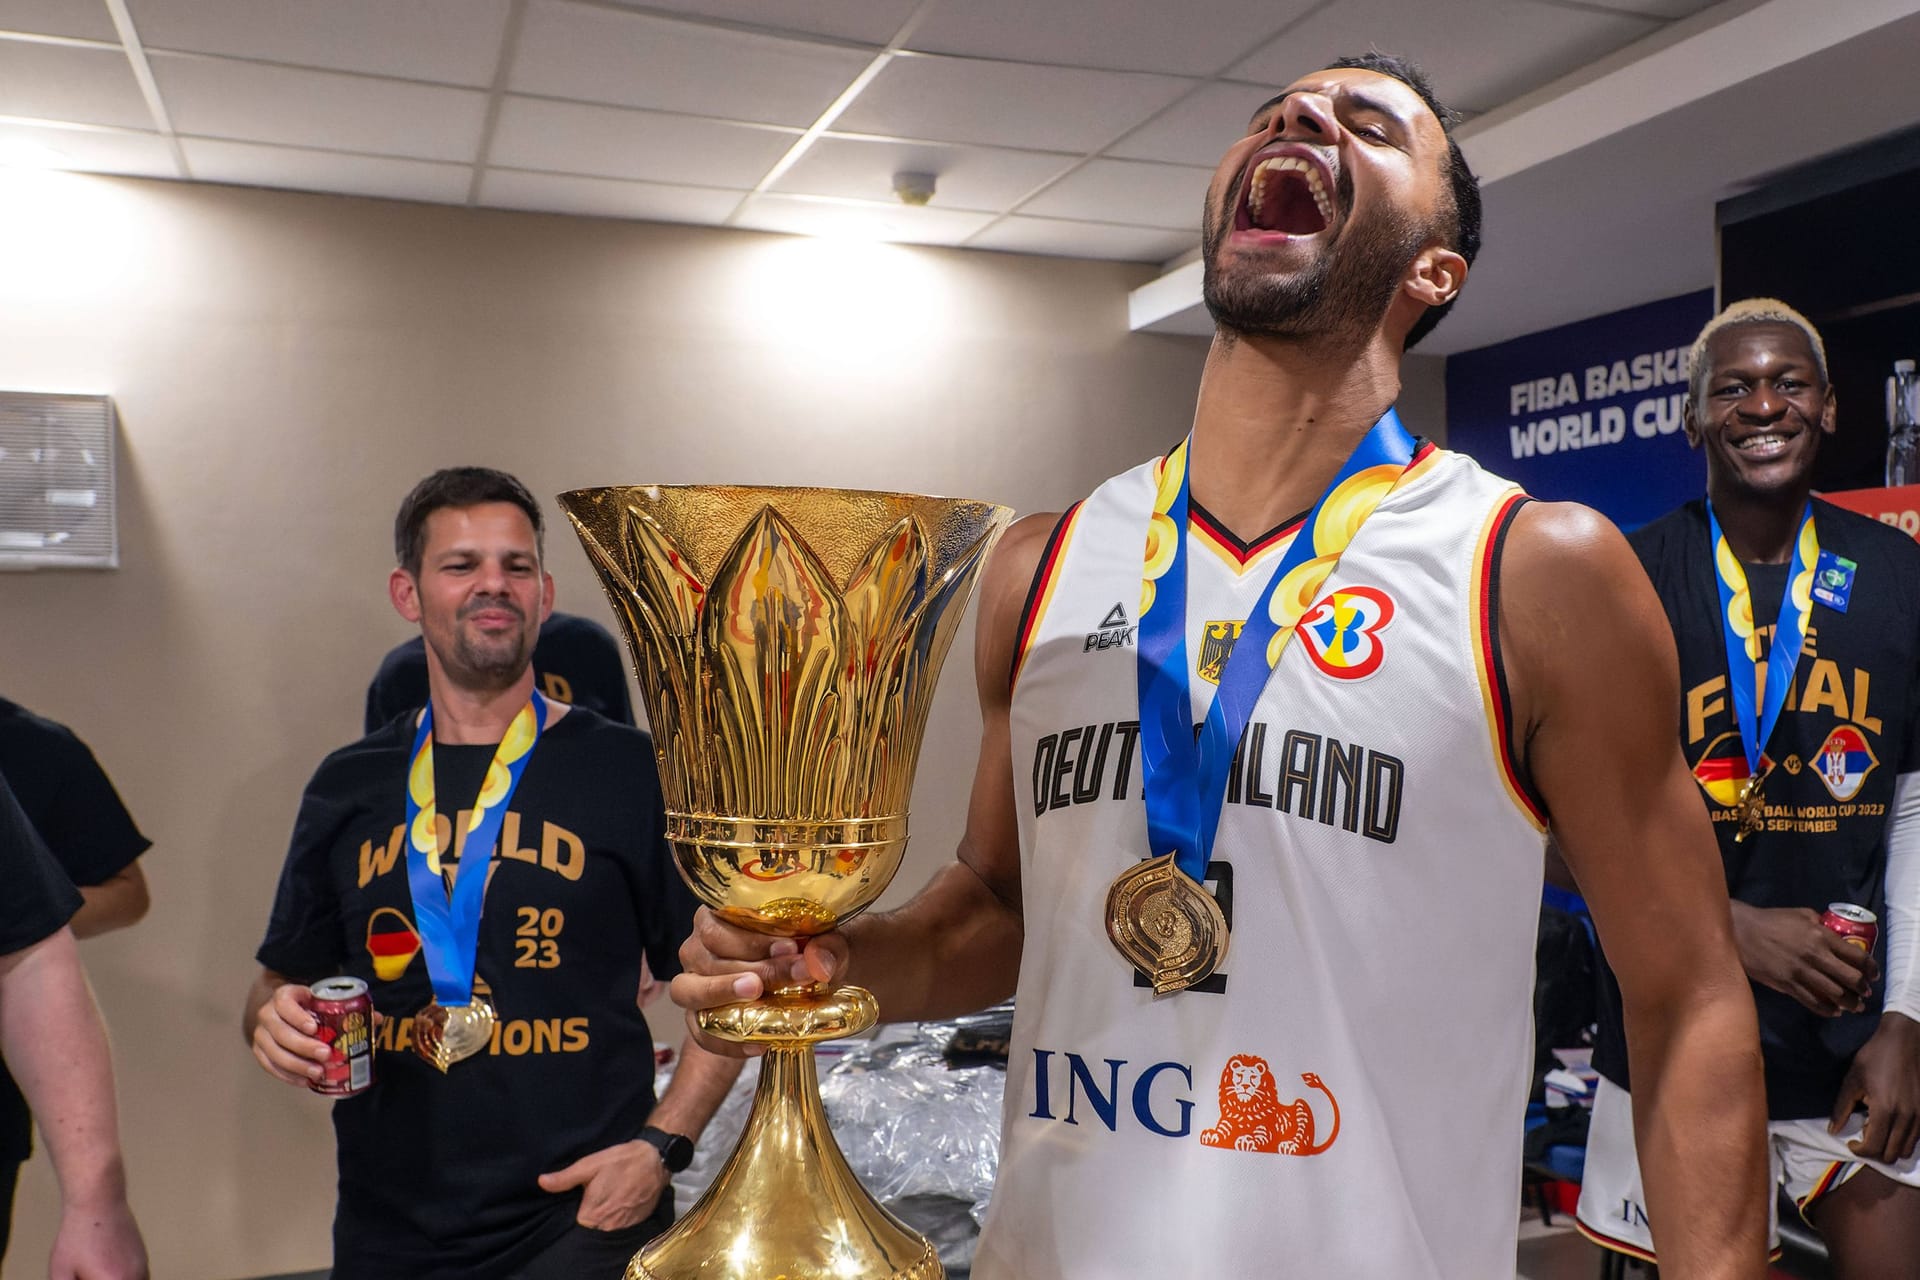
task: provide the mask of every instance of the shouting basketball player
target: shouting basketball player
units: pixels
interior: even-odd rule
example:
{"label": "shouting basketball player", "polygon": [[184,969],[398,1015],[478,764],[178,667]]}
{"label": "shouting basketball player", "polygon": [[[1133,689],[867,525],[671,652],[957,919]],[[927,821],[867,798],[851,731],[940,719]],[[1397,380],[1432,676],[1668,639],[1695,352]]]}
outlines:
{"label": "shouting basketball player", "polygon": [[1403,349],[1435,325],[1461,288],[1479,239],[1479,191],[1423,78],[1404,62],[1373,54],[1303,77],[1258,110],[1218,167],[1204,205],[1205,298],[1217,325],[1189,438],[1169,454],[1110,480],[1062,516],[1022,520],[986,574],[976,662],[985,733],[959,857],[905,907],[794,947],[699,916],[673,996],[690,1011],[758,995],[768,984],[806,977],[866,983],[890,1018],[949,1016],[1018,993],[999,1178],[973,1271],[986,1279],[1277,1274],[1473,1280],[1513,1272],[1542,838],[1550,826],[1583,885],[1621,980],[1634,1065],[1640,1149],[1669,1276],[1758,1278],[1764,1266],[1762,1103],[1756,1028],[1708,828],[1674,739],[1678,673],[1660,607],[1624,540],[1600,516],[1578,507],[1532,503],[1469,461],[1412,440],[1392,412]]}

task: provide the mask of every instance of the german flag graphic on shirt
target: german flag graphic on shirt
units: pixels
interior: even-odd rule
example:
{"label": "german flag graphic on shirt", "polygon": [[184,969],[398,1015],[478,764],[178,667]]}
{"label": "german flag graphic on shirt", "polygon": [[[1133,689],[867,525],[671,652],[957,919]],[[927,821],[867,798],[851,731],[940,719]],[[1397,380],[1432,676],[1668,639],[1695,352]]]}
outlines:
{"label": "german flag graphic on shirt", "polygon": [[[1737,734],[1726,732],[1713,740],[1691,770],[1697,782],[1713,801],[1722,806],[1731,806],[1737,803],[1741,792],[1749,777],[1749,770],[1743,747]],[[1773,762],[1763,754],[1759,769],[1763,776],[1771,769]]]}
{"label": "german flag graphic on shirt", "polygon": [[404,974],[420,947],[419,935],[411,921],[396,908],[380,906],[369,918],[366,944],[376,976],[382,981],[390,982],[399,979]]}

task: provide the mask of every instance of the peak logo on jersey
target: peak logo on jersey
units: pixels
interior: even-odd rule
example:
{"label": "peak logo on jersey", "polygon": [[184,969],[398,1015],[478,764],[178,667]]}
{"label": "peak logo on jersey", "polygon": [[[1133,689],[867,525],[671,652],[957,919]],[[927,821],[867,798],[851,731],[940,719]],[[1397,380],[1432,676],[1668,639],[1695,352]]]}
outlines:
{"label": "peak logo on jersey", "polygon": [[1338,1138],[1339,1110],[1336,1099],[1317,1074],[1308,1071],[1300,1077],[1308,1088],[1320,1090],[1331,1109],[1331,1127],[1324,1141],[1315,1144],[1316,1119],[1311,1105],[1303,1096],[1283,1105],[1270,1069],[1264,1057],[1236,1053],[1222,1070],[1219,1085],[1220,1122],[1200,1134],[1201,1145],[1230,1150],[1312,1156],[1324,1152]]}
{"label": "peak logo on jersey", "polygon": [[1195,674],[1208,682],[1218,686],[1222,672],[1245,625],[1244,620],[1210,620],[1205,623]]}
{"label": "peak logo on jersey", "polygon": [[[1743,749],[1736,733],[1723,733],[1711,741],[1691,770],[1696,781],[1715,803],[1722,806],[1733,806],[1739,801],[1740,793],[1750,774]],[[1773,761],[1763,754],[1761,761],[1762,776],[1772,767]]]}
{"label": "peak logo on jersey", "polygon": [[1135,643],[1136,624],[1130,622],[1122,604],[1117,602],[1106,613],[1098,628],[1086,635],[1083,652],[1102,651],[1115,648],[1130,647]]}
{"label": "peak logo on jersey", "polygon": [[1385,648],[1380,634],[1392,621],[1397,610],[1391,596],[1372,586],[1339,587],[1324,597],[1300,618],[1297,631],[1312,662],[1325,674],[1343,680],[1365,679],[1379,669],[1384,659]]}
{"label": "peak logo on jersey", "polygon": [[377,979],[386,982],[396,981],[404,974],[420,948],[420,938],[412,922],[396,908],[383,906],[377,909],[370,915],[367,928],[366,945]]}
{"label": "peak logo on jersey", "polygon": [[1832,731],[1814,758],[1812,763],[1823,784],[1836,801],[1845,802],[1855,797],[1878,762],[1864,734],[1853,724],[1841,724]]}

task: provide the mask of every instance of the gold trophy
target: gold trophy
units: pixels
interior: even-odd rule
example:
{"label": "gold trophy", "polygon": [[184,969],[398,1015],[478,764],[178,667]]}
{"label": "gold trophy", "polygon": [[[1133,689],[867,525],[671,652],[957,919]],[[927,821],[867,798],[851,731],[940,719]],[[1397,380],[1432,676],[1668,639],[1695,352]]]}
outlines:
{"label": "gold trophy", "polygon": [[[559,497],[601,578],[628,640],[651,725],[677,867],[696,895],[719,916],[747,928],[803,940],[844,923],[878,899],[902,861],[915,765],[937,676],[985,557],[1012,513],[982,502],[860,491],[788,488],[634,486],[578,490]],[[767,1046],[753,1107],[738,1145],[702,1200],[630,1262],[625,1280],[933,1280],[945,1274],[931,1245],[878,1204],[858,1183],[830,1133],[818,1091],[813,1045],[864,1031],[877,1021],[877,1001],[864,988],[798,984],[700,1015],[702,1030],[718,1038]]]}

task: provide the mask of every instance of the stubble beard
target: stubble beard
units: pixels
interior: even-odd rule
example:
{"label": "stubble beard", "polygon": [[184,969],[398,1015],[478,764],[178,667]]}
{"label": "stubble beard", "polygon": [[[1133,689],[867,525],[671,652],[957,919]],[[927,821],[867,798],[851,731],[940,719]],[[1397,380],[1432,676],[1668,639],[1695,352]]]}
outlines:
{"label": "stubble beard", "polygon": [[[465,625],[465,619],[457,616],[439,638],[433,634],[442,628],[423,628],[423,636],[439,658],[443,671],[460,687],[479,692],[494,692],[509,687],[519,679],[530,663],[535,637],[525,628],[489,638],[477,636]],[[502,602],[490,601],[483,607],[502,607]]]}
{"label": "stubble beard", "polygon": [[[1216,325],[1226,335],[1294,339],[1365,339],[1376,331],[1398,288],[1407,266],[1428,240],[1427,230],[1400,209],[1389,206],[1367,219],[1348,222],[1333,245],[1319,253],[1305,270],[1287,277],[1266,276],[1249,266],[1233,272],[1222,268],[1218,256],[1233,222],[1232,204],[1208,210],[1203,238],[1203,300]],[[1342,173],[1337,196],[1342,208],[1352,208],[1350,180]],[[1237,186],[1229,199],[1238,200]]]}

